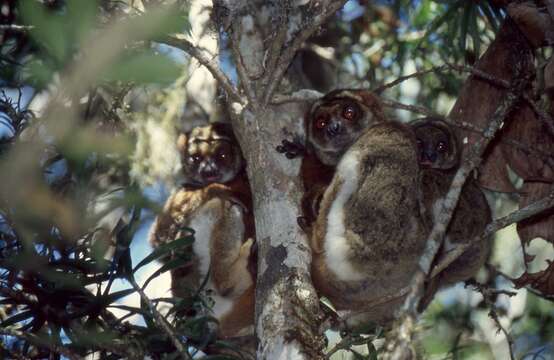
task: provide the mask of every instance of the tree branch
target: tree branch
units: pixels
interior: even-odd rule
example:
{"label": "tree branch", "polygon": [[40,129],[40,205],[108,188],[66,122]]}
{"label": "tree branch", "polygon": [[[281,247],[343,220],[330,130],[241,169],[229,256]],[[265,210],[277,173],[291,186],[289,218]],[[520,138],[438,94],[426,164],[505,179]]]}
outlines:
{"label": "tree branch", "polygon": [[426,243],[426,248],[420,259],[418,272],[414,275],[410,292],[403,307],[400,325],[397,330],[397,337],[388,342],[384,359],[407,359],[411,357],[412,353],[410,345],[414,330],[415,321],[417,317],[417,307],[424,289],[424,284],[434,259],[442,243],[446,230],[458,201],[463,186],[471,171],[481,163],[483,154],[497,132],[503,125],[508,115],[524,92],[529,82],[529,78],[524,74],[522,69],[516,69],[516,74],[509,91],[492,116],[488,126],[483,135],[469,150],[464,157],[462,164],[455,175],[450,188],[442,203],[438,219],[434,225]]}
{"label": "tree branch", "polygon": [[78,360],[82,358],[65,347],[60,345],[54,344],[34,334],[20,331],[15,329],[9,328],[0,328],[0,335],[12,336],[23,339],[28,342],[36,346],[49,348],[48,349],[53,352],[62,355],[72,360]]}
{"label": "tree branch", "polygon": [[231,33],[230,34],[230,39],[231,49],[234,58],[238,76],[241,84],[244,90],[246,95],[249,102],[252,106],[257,106],[257,102],[258,103],[256,94],[252,87],[252,83],[248,75],[243,62],[242,56],[239,49],[238,44],[238,36],[237,34],[238,28],[237,24],[235,24]]}
{"label": "tree branch", "polygon": [[486,241],[486,239],[497,231],[505,227],[536,215],[554,207],[554,187],[548,196],[529,205],[523,208],[513,212],[488,224],[484,231],[481,235],[476,237],[471,241],[460,246],[451,251],[446,257],[442,259],[440,263],[433,267],[430,277],[434,277],[445,269],[475,243],[482,241]]}
{"label": "tree branch", "polygon": [[325,9],[311,19],[311,22],[309,23],[298,32],[291,42],[280,55],[274,71],[269,76],[265,93],[264,93],[262,105],[267,105],[277,87],[280,83],[285,73],[296,53],[307,39],[331,16],[343,6],[346,0],[330,0]]}
{"label": "tree branch", "polygon": [[35,27],[33,26],[29,26],[13,24],[0,24],[0,30],[5,31],[18,31],[23,32],[31,30]]}
{"label": "tree branch", "polygon": [[139,295],[142,301],[146,304],[154,318],[155,323],[166,333],[182,358],[187,359],[192,359],[185,346],[174,332],[163,316],[159,312],[140,286],[137,283],[132,274],[128,279],[128,280]]}
{"label": "tree branch", "polygon": [[276,95],[271,102],[272,105],[279,105],[287,103],[296,102],[311,102],[319,99],[325,95],[318,91],[310,89],[302,89],[297,91],[296,91],[291,94],[287,95]]}
{"label": "tree branch", "polygon": [[206,67],[226,92],[228,96],[239,103],[244,104],[244,100],[238,91],[233,85],[229,78],[223,73],[215,61],[204,54],[201,50],[185,39],[172,36],[169,36],[159,39],[158,42],[177,48],[182,50],[197,60],[198,62]]}
{"label": "tree branch", "polygon": [[510,297],[517,295],[515,294],[517,293],[504,290],[498,290],[476,282],[473,282],[468,285],[473,286],[475,290],[482,294],[484,300],[487,305],[490,309],[489,313],[489,317],[493,320],[497,327],[499,332],[500,331],[503,333],[508,343],[509,352],[510,356],[510,360],[516,360],[513,352],[514,343],[513,339],[506,329],[502,325],[498,316],[494,299],[496,298],[496,296],[501,294]]}
{"label": "tree branch", "polygon": [[391,88],[399,84],[412,78],[416,78],[434,72],[439,72],[449,68],[449,65],[442,65],[440,66],[436,66],[426,70],[417,71],[411,74],[404,76],[398,78],[388,83],[379,86],[371,90],[372,92],[380,93],[387,89]]}

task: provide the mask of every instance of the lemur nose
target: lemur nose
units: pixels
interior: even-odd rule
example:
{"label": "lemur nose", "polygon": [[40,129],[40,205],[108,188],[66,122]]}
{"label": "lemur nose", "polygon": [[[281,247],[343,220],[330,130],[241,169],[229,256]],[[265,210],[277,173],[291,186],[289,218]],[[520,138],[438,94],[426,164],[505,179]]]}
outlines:
{"label": "lemur nose", "polygon": [[433,162],[437,160],[437,153],[433,151],[427,151],[425,154],[426,158],[430,161]]}
{"label": "lemur nose", "polygon": [[209,161],[202,164],[200,171],[203,175],[213,175],[217,173],[218,169],[215,163]]}
{"label": "lemur nose", "polygon": [[339,122],[332,122],[332,123],[328,125],[327,130],[328,135],[332,137],[333,137],[339,134],[341,130],[341,126]]}

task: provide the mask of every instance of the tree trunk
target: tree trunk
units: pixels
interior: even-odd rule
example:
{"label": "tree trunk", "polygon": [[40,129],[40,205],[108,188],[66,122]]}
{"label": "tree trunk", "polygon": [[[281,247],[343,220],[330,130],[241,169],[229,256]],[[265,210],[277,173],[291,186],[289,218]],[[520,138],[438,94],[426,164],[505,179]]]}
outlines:
{"label": "tree trunk", "polygon": [[258,272],[256,296],[256,332],[258,340],[257,359],[314,359],[323,358],[324,339],[319,329],[319,301],[310,278],[311,251],[305,235],[297,224],[299,205],[303,190],[299,176],[300,160],[289,160],[274,149],[285,138],[304,136],[303,119],[307,104],[297,103],[275,106],[270,102],[275,89],[289,92],[296,89],[290,84],[296,82],[285,74],[296,52],[308,37],[330,16],[340,9],[344,1],[329,1],[310,2],[297,5],[287,1],[281,3],[267,1],[245,4],[238,2],[213,2],[219,25],[226,29],[238,75],[241,94],[227,94],[233,101],[229,103],[233,127],[248,164],[247,170],[252,189],[258,251]]}

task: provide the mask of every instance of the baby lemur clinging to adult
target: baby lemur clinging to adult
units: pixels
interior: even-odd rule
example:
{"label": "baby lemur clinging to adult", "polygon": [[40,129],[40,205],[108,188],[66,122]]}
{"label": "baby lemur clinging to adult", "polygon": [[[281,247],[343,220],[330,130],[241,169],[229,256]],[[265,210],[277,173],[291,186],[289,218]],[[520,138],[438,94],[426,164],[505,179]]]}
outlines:
{"label": "baby lemur clinging to adult", "polygon": [[[460,154],[461,150],[457,139],[451,127],[441,119],[427,117],[409,123],[415,132],[418,147],[419,161],[422,168],[421,179],[423,200],[428,219],[433,223],[437,221],[442,200],[449,190],[453,178],[460,163]],[[445,236],[444,242],[435,262],[438,262],[456,247],[470,242],[483,233],[487,225],[491,220],[491,214],[487,200],[474,179],[468,178],[463,188],[456,208],[453,214]],[[490,252],[491,246],[491,238],[473,243],[464,253],[433,279],[429,280],[426,293],[419,308],[423,309],[430,302],[435,291],[439,287],[470,279],[485,262]]]}
{"label": "baby lemur clinging to adult", "polygon": [[178,139],[178,148],[181,154],[183,173],[185,180],[183,186],[173,192],[167,201],[162,212],[156,219],[150,233],[150,242],[155,247],[174,240],[182,236],[182,228],[187,227],[195,230],[195,240],[192,246],[193,260],[185,266],[171,271],[173,296],[186,298],[196,291],[209,273],[209,278],[206,287],[212,294],[214,315],[219,321],[218,335],[225,338],[251,333],[254,320],[254,256],[251,252],[255,234],[250,188],[245,173],[245,163],[230,126],[224,123],[214,123],[207,126],[194,128],[190,133],[180,135]]}

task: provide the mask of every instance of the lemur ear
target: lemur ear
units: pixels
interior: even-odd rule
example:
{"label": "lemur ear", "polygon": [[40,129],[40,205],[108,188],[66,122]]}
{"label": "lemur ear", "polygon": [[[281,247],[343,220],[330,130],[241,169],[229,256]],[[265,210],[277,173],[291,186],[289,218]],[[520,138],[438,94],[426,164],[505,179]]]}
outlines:
{"label": "lemur ear", "polygon": [[185,152],[187,145],[188,138],[187,134],[182,133],[182,134],[179,135],[177,141],[177,147],[179,151],[179,153],[183,154]]}

